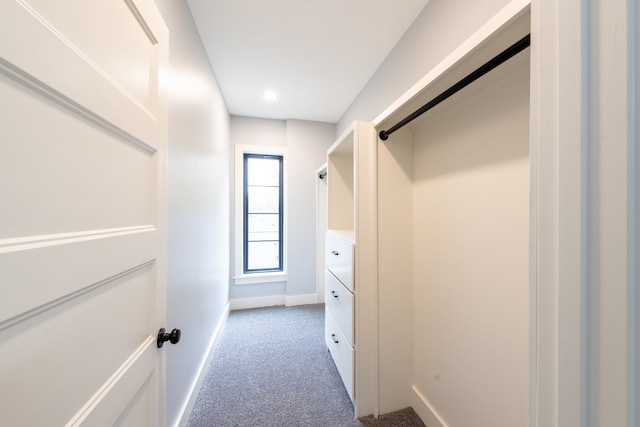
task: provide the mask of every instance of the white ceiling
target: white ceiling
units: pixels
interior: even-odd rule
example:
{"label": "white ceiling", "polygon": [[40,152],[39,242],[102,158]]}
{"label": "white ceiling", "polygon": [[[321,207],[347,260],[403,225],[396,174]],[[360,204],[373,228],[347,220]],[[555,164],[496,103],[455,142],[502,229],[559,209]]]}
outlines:
{"label": "white ceiling", "polygon": [[[430,0],[187,0],[230,113],[234,115],[279,119],[299,119],[335,123],[341,117],[384,59]],[[268,103],[261,95],[266,88],[277,91],[280,98],[274,103]]]}

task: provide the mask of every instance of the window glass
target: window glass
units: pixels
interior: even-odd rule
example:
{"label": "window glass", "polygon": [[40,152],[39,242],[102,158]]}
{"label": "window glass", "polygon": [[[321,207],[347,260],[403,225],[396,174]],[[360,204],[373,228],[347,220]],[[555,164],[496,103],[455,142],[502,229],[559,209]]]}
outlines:
{"label": "window glass", "polygon": [[248,211],[250,214],[259,213],[279,213],[279,195],[280,189],[276,187],[248,186],[247,190],[248,206]]}
{"label": "window glass", "polygon": [[283,200],[282,181],[282,156],[251,154],[244,153],[244,231],[243,235],[244,255],[244,273],[251,273],[283,270],[282,255],[283,251],[282,244],[283,236],[282,229],[283,221],[282,212]]}
{"label": "window glass", "polygon": [[275,242],[248,242],[248,271],[255,271],[276,270],[280,259],[279,243],[274,241]]}
{"label": "window glass", "polygon": [[279,240],[279,214],[248,214],[248,241],[258,241]]}
{"label": "window glass", "polygon": [[[247,184],[250,186],[254,185],[279,187],[280,183],[280,177],[281,157],[279,156],[257,156],[247,158]],[[271,158],[273,157],[280,157],[280,158]],[[249,154],[248,156],[254,156]]]}

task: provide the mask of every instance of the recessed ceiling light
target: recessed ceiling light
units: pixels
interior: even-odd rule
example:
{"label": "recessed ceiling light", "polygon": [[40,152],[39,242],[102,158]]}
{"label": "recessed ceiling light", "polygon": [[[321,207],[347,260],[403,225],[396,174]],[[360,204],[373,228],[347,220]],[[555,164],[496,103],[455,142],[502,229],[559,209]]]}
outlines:
{"label": "recessed ceiling light", "polygon": [[272,102],[273,102],[277,101],[279,97],[277,93],[275,91],[271,90],[264,90],[262,94],[265,100]]}

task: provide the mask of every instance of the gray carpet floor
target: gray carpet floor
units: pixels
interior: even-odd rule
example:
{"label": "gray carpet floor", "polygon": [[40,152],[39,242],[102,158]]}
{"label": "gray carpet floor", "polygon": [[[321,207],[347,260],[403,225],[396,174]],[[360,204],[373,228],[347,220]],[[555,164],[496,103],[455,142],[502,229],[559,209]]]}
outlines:
{"label": "gray carpet floor", "polygon": [[424,427],[423,423],[411,408],[375,418],[369,417],[355,419],[352,405],[324,342],[324,304],[289,307],[280,306],[231,312],[219,342],[215,349],[203,383],[188,423],[188,427],[301,427],[305,426],[314,427]]}

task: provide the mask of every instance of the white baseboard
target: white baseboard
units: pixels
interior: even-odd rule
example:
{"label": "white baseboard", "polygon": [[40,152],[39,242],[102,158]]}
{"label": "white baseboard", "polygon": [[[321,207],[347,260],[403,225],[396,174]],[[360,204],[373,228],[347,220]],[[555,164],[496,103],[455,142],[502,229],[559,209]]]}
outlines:
{"label": "white baseboard", "polygon": [[261,297],[232,299],[230,302],[230,310],[236,310],[267,307],[280,305],[291,306],[311,304],[316,304],[318,301],[317,294],[307,294],[303,295],[280,295]]}
{"label": "white baseboard", "polygon": [[231,311],[238,310],[256,308],[267,307],[285,304],[285,295],[275,295],[277,296],[256,297],[248,298],[244,298],[234,299],[230,300],[230,307]]}
{"label": "white baseboard", "polygon": [[176,427],[185,427],[192,411],[204,379],[206,373],[206,369],[209,365],[213,355],[213,351],[217,344],[220,338],[228,317],[230,310],[230,304],[227,304],[224,312],[218,322],[210,340],[207,352],[198,369],[198,373],[196,378],[192,385],[188,396],[183,407]]}
{"label": "white baseboard", "polygon": [[412,406],[414,410],[426,425],[430,427],[448,427],[442,418],[420,391],[414,386],[412,388]]}
{"label": "white baseboard", "polygon": [[313,304],[318,304],[318,298],[317,294],[305,294],[303,295],[293,295],[291,296],[287,295],[285,299],[285,305],[288,306],[306,305]]}

